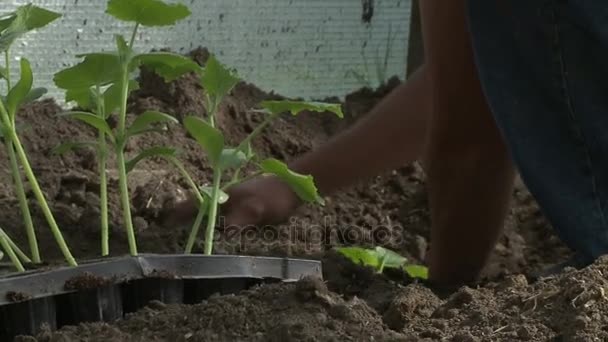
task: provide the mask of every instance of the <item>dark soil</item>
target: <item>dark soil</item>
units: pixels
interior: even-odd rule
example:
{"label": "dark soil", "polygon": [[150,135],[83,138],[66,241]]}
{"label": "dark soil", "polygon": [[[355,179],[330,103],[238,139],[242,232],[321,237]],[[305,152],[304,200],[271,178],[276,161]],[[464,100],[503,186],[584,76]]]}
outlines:
{"label": "dark soil", "polygon": [[87,272],[80,276],[75,277],[70,279],[65,282],[64,286],[66,290],[79,290],[94,289],[109,285],[113,283],[114,280],[96,276],[93,274]]}
{"label": "dark soil", "polygon": [[[479,286],[463,288],[448,297],[440,295],[400,274],[379,275],[348,263],[331,250],[337,245],[386,246],[417,262],[423,261],[428,244],[429,224],[423,173],[415,163],[360,183],[327,199],[326,207],[304,206],[289,223],[273,229],[249,230],[237,235],[226,236],[220,231],[215,253],[308,257],[323,260],[325,280],[305,279],[295,284],[265,284],[236,295],[217,296],[196,305],[167,305],[157,303],[114,324],[85,324],[21,340],[36,341],[419,341],[423,340],[468,341],[598,341],[608,339],[607,260],[600,260],[592,266],[578,271],[572,270],[555,278],[531,282],[528,277],[534,272],[565,259],[570,253],[554,235],[530,194],[520,183],[513,194],[513,206],[503,233]],[[73,253],[79,258],[97,258],[99,250],[99,202],[96,164],[93,151],[81,150],[61,156],[51,155],[51,147],[69,140],[91,140],[95,135],[88,127],[55,116],[62,110],[52,100],[27,105],[19,116],[25,124],[24,141],[35,169]],[[133,212],[141,252],[178,252],[182,250],[189,227],[169,226],[163,223],[178,199],[186,197],[187,188],[176,172],[162,160],[146,160],[130,176]],[[363,89],[347,97],[343,105],[348,117],[341,121],[328,113],[281,117],[254,143],[254,148],[262,154],[287,161],[312,149],[357,120],[400,82],[394,80],[379,90]],[[161,110],[181,119],[188,115],[205,115],[202,89],[194,77],[188,76],[166,85],[155,75],[143,70],[140,90],[133,94],[130,103],[131,119],[145,110]],[[260,122],[261,116],[249,110],[261,100],[281,97],[263,92],[252,85],[244,83],[237,86],[221,108],[218,121],[230,144],[238,142]],[[152,133],[130,141],[128,148],[130,155],[146,147],[161,145],[178,147],[182,152],[182,160],[200,183],[209,182],[210,174],[204,155],[178,124],[161,133]],[[5,168],[0,183],[0,225],[20,243],[25,246],[20,214],[10,181],[10,173]],[[117,195],[116,172],[110,171],[111,252],[115,255],[126,254],[127,248]],[[61,257],[39,211],[33,209],[44,259],[60,261]],[[203,62],[208,54],[203,49],[191,53],[195,60]]]}

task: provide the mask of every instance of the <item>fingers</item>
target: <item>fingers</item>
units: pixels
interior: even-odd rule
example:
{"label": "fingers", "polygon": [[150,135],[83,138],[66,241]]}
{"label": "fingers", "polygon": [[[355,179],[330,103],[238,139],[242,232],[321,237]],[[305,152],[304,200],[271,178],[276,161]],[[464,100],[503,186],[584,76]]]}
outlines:
{"label": "fingers", "polygon": [[223,209],[226,213],[224,222],[226,227],[241,227],[255,225],[259,225],[263,220],[263,204],[254,197],[248,197],[250,198],[241,199],[234,202],[228,201]]}

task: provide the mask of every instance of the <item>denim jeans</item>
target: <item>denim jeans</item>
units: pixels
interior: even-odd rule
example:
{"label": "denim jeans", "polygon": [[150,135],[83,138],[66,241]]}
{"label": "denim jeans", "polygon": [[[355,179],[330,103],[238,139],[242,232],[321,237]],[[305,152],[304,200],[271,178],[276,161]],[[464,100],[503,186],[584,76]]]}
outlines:
{"label": "denim jeans", "polygon": [[604,0],[469,0],[467,9],[474,53],[482,86],[499,128],[517,166],[522,178],[560,238],[588,264],[608,251],[608,2]]}

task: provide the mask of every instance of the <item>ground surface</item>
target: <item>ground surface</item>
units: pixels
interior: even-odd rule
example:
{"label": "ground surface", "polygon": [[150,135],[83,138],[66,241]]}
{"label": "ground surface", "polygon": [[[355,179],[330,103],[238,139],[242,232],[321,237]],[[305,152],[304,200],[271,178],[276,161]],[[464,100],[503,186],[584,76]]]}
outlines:
{"label": "ground surface", "polygon": [[[479,286],[462,289],[450,296],[440,296],[422,285],[409,282],[399,275],[381,276],[351,265],[334,254],[332,247],[344,244],[369,246],[380,244],[393,249],[416,261],[422,260],[427,247],[429,222],[424,192],[424,175],[411,164],[359,184],[328,199],[327,207],[303,207],[290,223],[270,231],[251,230],[236,237],[218,239],[216,253],[229,253],[317,258],[324,261],[325,283],[309,278],[295,284],[265,285],[234,296],[217,296],[195,306],[167,306],[157,303],[115,324],[88,324],[21,339],[28,341],[400,341],[440,340],[453,341],[579,341],[606,340],[608,336],[608,299],[605,294],[608,261],[602,260],[588,268],[532,283],[527,278],[532,272],[567,258],[568,252],[554,236],[529,193],[520,184],[513,194],[514,204],[503,236]],[[49,100],[30,105],[22,111],[24,141],[37,174],[74,254],[79,258],[96,257],[99,250],[98,204],[95,157],[91,151],[83,150],[61,156],[51,155],[51,148],[63,141],[93,139],[94,133],[86,127],[55,116],[62,109]],[[181,252],[188,228],[170,227],[163,223],[176,198],[184,195],[183,182],[168,164],[148,159],[131,176],[133,211],[141,252]],[[361,90],[347,97],[344,106],[348,117],[341,122],[327,113],[280,118],[253,144],[262,153],[285,161],[316,147],[363,115],[399,82],[393,82],[379,90]],[[182,118],[186,115],[204,115],[202,90],[194,78],[187,77],[166,86],[153,75],[142,73],[142,90],[133,95],[130,107],[133,116],[145,110],[158,109]],[[261,100],[279,96],[263,93],[252,85],[240,84],[221,109],[219,123],[231,142],[240,141],[260,120],[259,115],[248,110]],[[152,133],[129,143],[130,154],[145,147],[159,144],[180,147],[187,168],[203,183],[210,175],[203,154],[178,124],[161,133]],[[2,171],[0,187],[0,224],[20,242],[24,242],[20,216],[7,169]],[[116,189],[115,172],[111,172],[112,254],[127,253]],[[39,210],[34,211],[44,258],[59,261],[60,256]],[[205,57],[205,51],[196,51],[192,56],[201,62]]]}

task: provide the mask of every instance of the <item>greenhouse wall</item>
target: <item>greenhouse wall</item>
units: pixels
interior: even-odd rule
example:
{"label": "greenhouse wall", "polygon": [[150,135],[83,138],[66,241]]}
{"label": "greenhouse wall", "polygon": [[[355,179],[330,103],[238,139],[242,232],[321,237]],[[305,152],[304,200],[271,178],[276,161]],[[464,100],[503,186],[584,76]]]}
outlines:
{"label": "greenhouse wall", "polygon": [[[145,50],[165,48],[185,53],[198,47],[206,47],[224,63],[236,69],[241,77],[267,91],[273,90],[287,96],[309,98],[340,97],[355,89],[365,86],[375,87],[391,76],[404,77],[406,60],[411,0],[187,0],[182,2],[190,7],[192,16],[171,29],[143,28],[137,48]],[[62,13],[63,17],[48,27],[28,35],[14,46],[11,57],[14,73],[18,58],[25,56],[31,60],[36,74],[36,86],[48,87],[50,96],[57,97],[60,102],[62,95],[54,87],[52,81],[53,73],[76,62],[74,54],[112,48],[114,34],[128,34],[130,27],[116,22],[104,13],[107,0],[35,0],[34,4]],[[0,3],[0,11],[5,12],[32,1],[19,1]]]}

